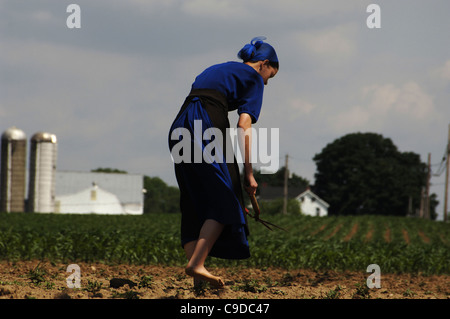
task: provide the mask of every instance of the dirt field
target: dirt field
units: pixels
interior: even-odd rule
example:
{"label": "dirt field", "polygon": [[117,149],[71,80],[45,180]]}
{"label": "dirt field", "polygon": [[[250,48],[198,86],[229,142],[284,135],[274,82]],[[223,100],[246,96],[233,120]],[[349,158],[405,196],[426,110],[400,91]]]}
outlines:
{"label": "dirt field", "polygon": [[5,299],[110,299],[114,298],[133,299],[267,299],[433,299],[450,299],[450,276],[434,276],[381,274],[381,288],[367,288],[366,281],[370,273],[338,272],[327,271],[323,272],[314,272],[306,270],[298,270],[290,271],[279,269],[217,268],[211,269],[212,273],[222,276],[226,283],[224,289],[214,289],[207,286],[194,289],[192,279],[184,274],[184,269],[180,267],[113,265],[79,263],[81,280],[79,288],[68,288],[67,279],[72,273],[66,272],[68,265],[34,261],[12,263],[0,261],[0,298]]}

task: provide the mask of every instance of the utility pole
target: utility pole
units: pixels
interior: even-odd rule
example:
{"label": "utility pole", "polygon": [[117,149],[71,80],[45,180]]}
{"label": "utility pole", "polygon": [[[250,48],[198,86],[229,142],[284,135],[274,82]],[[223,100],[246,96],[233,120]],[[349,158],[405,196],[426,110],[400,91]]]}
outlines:
{"label": "utility pole", "polygon": [[430,188],[431,170],[431,153],[428,153],[428,167],[427,178],[426,191],[425,210],[425,217],[426,219],[430,219],[430,196],[429,192]]}
{"label": "utility pole", "polygon": [[283,214],[287,215],[287,209],[288,191],[288,179],[289,175],[288,164],[288,154],[286,154],[285,159],[285,165],[284,184],[284,193],[283,210]]}
{"label": "utility pole", "polygon": [[447,221],[447,217],[448,191],[449,173],[450,167],[450,158],[449,160],[450,154],[450,125],[449,123],[448,134],[447,154],[446,159],[446,171],[445,188],[445,192],[444,211],[444,221]]}
{"label": "utility pole", "polygon": [[424,202],[425,194],[425,187],[422,187],[421,190],[420,198],[419,215],[420,218],[425,218],[425,206]]}

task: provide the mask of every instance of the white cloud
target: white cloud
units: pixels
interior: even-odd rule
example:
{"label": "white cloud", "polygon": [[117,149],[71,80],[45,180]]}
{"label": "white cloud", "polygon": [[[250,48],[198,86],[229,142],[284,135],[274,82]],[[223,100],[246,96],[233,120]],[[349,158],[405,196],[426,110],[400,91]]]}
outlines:
{"label": "white cloud", "polygon": [[191,0],[187,1],[182,1],[182,9],[187,13],[194,16],[202,16],[233,20],[246,17],[249,13],[245,5],[245,1],[219,0],[214,1],[208,0]]}
{"label": "white cloud", "polygon": [[136,8],[141,11],[150,12],[156,12],[161,9],[177,7],[180,5],[180,1],[184,0],[163,0],[165,1],[157,0],[129,0],[125,2],[121,0],[111,0],[107,2],[114,4],[112,6],[119,7]]}
{"label": "white cloud", "polygon": [[395,86],[391,84],[380,85],[374,85],[363,89],[363,94],[369,102],[367,104],[370,110],[376,115],[380,115],[384,116],[391,115],[398,115],[417,120],[423,120],[434,116],[434,109],[433,100],[415,81],[411,81],[399,86]]}
{"label": "white cloud", "polygon": [[342,56],[347,57],[351,56],[355,53],[356,47],[354,40],[351,39],[355,29],[348,25],[342,25],[340,26],[334,27],[322,30],[318,30],[307,32],[301,32],[299,36],[299,40],[303,45],[305,49],[309,50],[312,54],[316,54],[320,56]]}
{"label": "white cloud", "polygon": [[289,98],[288,101],[287,105],[288,109],[288,117],[289,121],[293,121],[297,119],[303,115],[307,115],[311,113],[316,107],[314,105],[307,101],[301,98]]}
{"label": "white cloud", "polygon": [[128,8],[137,8],[141,11],[149,13],[154,13],[160,10],[170,10],[174,11],[179,10],[189,16],[216,19],[225,21],[242,22],[259,20],[263,24],[284,23],[288,22],[301,24],[304,20],[325,19],[323,20],[344,19],[350,14],[357,12],[361,12],[365,14],[365,10],[370,1],[368,0],[343,0],[339,1],[321,0],[310,1],[284,0],[275,1],[271,0],[163,0],[133,0],[127,1],[124,5],[123,1],[113,0],[115,6],[125,6]]}
{"label": "white cloud", "polygon": [[349,108],[328,119],[330,124],[333,129],[339,132],[344,132],[362,130],[370,130],[381,131],[392,128],[396,125],[400,126],[406,123],[410,126],[421,127],[432,121],[438,116],[432,98],[420,85],[413,81],[409,81],[401,85],[388,84],[368,86],[361,89],[360,104]]}
{"label": "white cloud", "polygon": [[359,106],[355,106],[344,112],[338,114],[337,116],[328,118],[328,121],[332,129],[340,134],[356,131],[366,128],[369,121],[371,117],[369,111]]}
{"label": "white cloud", "polygon": [[440,77],[445,80],[450,80],[450,60],[447,60],[443,66],[438,69],[438,72],[437,72]]}
{"label": "white cloud", "polygon": [[44,22],[52,20],[54,18],[51,12],[42,10],[39,10],[32,13],[32,18],[40,22]]}
{"label": "white cloud", "polygon": [[297,30],[288,33],[280,39],[281,46],[285,48],[289,48],[289,52],[284,52],[288,57],[289,60],[294,61],[299,59],[299,57],[304,57],[300,64],[310,63],[314,63],[316,67],[325,70],[329,68],[340,68],[345,63],[350,61],[358,54],[356,39],[357,29],[356,25],[349,23],[329,27],[304,30]]}
{"label": "white cloud", "polygon": [[[349,0],[339,1],[335,0],[331,1],[327,0],[302,1],[296,0],[281,0],[277,1],[269,0],[189,0],[184,2],[188,3],[190,7],[198,10],[198,13],[216,14],[220,11],[234,13],[241,17],[248,17],[257,18],[270,24],[272,21],[283,22],[291,22],[295,21],[299,23],[306,19],[331,19],[334,17],[341,17],[358,10],[364,12],[369,0]],[[220,13],[220,17],[233,18]]]}

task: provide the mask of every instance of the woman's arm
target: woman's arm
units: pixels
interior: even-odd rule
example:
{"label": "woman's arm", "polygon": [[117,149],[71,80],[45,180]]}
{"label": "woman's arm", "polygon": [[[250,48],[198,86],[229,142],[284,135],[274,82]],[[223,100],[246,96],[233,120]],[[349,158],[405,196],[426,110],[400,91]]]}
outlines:
{"label": "woman's arm", "polygon": [[238,137],[241,153],[244,158],[244,169],[245,189],[247,193],[251,195],[256,193],[258,185],[253,175],[253,172],[251,160],[252,130],[251,131],[252,120],[250,115],[246,113],[241,113],[239,117],[238,125]]}

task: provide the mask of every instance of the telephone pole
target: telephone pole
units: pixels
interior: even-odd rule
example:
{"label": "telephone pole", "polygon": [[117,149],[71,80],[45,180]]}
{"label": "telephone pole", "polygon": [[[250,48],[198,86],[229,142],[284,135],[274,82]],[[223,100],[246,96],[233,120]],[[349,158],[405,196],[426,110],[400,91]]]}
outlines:
{"label": "telephone pole", "polygon": [[431,170],[431,153],[428,153],[428,167],[427,178],[426,191],[425,210],[425,217],[426,219],[430,219],[430,196],[429,192],[430,188]]}
{"label": "telephone pole", "polygon": [[289,175],[288,164],[288,154],[286,154],[285,159],[284,186],[284,193],[283,210],[283,214],[287,215],[287,209],[288,191],[288,179]]}
{"label": "telephone pole", "polygon": [[447,154],[446,157],[446,171],[445,188],[445,192],[444,211],[444,221],[447,221],[447,217],[448,191],[449,173],[450,167],[450,159],[449,161],[450,153],[450,125],[449,123],[448,134]]}

